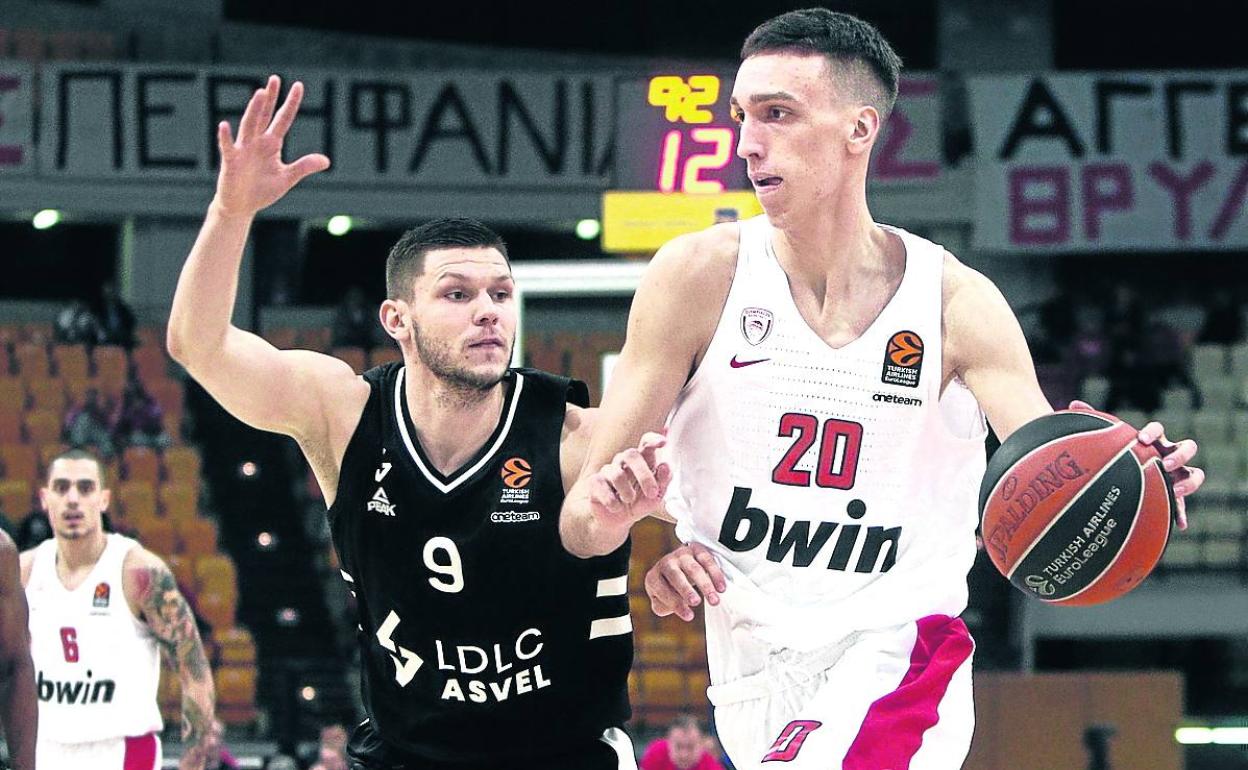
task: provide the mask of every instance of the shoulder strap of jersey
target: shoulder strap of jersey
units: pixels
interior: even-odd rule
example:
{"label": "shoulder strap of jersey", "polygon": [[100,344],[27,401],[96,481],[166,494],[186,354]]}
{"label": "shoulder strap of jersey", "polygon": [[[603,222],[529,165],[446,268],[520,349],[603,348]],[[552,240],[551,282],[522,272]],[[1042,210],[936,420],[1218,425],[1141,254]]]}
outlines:
{"label": "shoulder strap of jersey", "polygon": [[588,386],[582,381],[532,368],[516,368],[512,370],[524,375],[526,391],[530,390],[534,397],[540,393],[542,398],[551,400],[561,405],[569,403],[582,408],[589,408],[589,395]]}
{"label": "shoulder strap of jersey", "polygon": [[43,582],[50,577],[55,577],[56,550],[56,543],[55,538],[49,538],[35,547],[31,573],[28,586]]}

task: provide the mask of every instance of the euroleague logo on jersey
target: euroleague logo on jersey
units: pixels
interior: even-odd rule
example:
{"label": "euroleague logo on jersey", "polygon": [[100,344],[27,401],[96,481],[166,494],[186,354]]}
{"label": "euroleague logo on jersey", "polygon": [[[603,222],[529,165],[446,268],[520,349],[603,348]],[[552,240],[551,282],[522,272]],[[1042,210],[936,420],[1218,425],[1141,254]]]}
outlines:
{"label": "euroleague logo on jersey", "polygon": [[111,590],[110,585],[106,582],[101,582],[95,587],[93,595],[93,606],[97,608],[104,608],[109,607]]}
{"label": "euroleague logo on jersey", "polygon": [[903,330],[894,334],[887,343],[881,380],[887,384],[911,387],[918,387],[923,357],[923,342],[920,336],[913,331]]}
{"label": "euroleague logo on jersey", "polygon": [[531,466],[524,458],[514,457],[504,463],[502,471],[502,477],[505,484],[511,489],[523,489],[530,483],[532,475]]}
{"label": "euroleague logo on jersey", "polygon": [[502,463],[501,476],[504,485],[499,501],[499,505],[519,505],[528,504],[532,491],[528,488],[532,478],[532,470],[530,462],[521,457],[513,457]]}

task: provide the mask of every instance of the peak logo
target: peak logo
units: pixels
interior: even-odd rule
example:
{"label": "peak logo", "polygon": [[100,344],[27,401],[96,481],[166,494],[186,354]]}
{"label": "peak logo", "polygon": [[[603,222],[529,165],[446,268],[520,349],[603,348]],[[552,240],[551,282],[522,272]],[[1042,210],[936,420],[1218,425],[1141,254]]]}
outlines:
{"label": "peak logo", "polygon": [[505,485],[512,489],[522,489],[528,486],[532,477],[532,470],[530,464],[524,458],[514,457],[504,463],[501,474]]}
{"label": "peak logo", "polygon": [[367,510],[379,512],[386,516],[392,517],[396,515],[396,504],[390,502],[387,493],[380,485],[367,505]]}

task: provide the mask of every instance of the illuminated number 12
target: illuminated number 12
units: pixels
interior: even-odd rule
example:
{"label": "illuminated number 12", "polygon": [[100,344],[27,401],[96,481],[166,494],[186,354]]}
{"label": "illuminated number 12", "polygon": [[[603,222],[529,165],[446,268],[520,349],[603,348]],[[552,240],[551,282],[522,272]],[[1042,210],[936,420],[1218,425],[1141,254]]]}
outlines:
{"label": "illuminated number 12", "polygon": [[685,160],[679,187],[677,187],[677,170],[680,160],[683,131],[677,130],[668,131],[663,140],[660,159],[659,188],[660,192],[715,193],[723,191],[723,183],[715,180],[705,180],[698,178],[703,169],[712,171],[724,168],[730,161],[734,136],[731,128],[722,127],[718,128],[695,128],[690,131],[690,137],[695,142],[714,145],[712,151],[692,154]]}

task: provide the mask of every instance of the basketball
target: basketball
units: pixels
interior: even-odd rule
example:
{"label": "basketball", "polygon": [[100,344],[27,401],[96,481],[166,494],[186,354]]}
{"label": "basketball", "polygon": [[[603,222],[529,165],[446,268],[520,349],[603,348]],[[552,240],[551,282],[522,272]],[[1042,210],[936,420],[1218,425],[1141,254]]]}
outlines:
{"label": "basketball", "polygon": [[1091,605],[1106,602],[1129,592],[1150,573],[1167,547],[1175,501],[1157,449],[1138,443],[1138,429],[1109,414],[1088,411],[1066,410],[1046,415],[1024,425],[1007,439],[989,461],[979,494],[983,544],[996,568],[1018,588],[1048,604]]}

